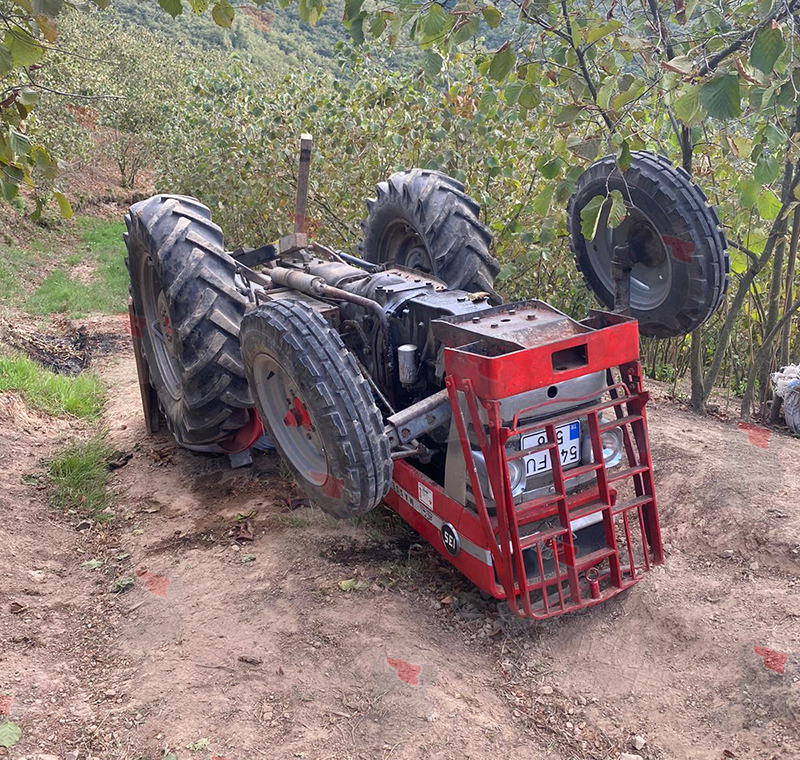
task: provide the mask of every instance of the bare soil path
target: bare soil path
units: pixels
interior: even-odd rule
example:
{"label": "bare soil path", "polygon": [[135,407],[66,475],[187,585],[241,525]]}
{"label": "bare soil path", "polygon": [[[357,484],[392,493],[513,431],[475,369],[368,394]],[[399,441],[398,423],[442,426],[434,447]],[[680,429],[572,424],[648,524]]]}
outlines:
{"label": "bare soil path", "polygon": [[[232,471],[224,459],[179,450],[166,435],[149,440],[144,433],[132,354],[124,347],[99,367],[111,390],[106,422],[112,444],[134,455],[114,476],[115,519],[103,527],[78,531],[80,519],[49,508],[46,492],[24,475],[41,471],[41,459],[84,428],[31,414],[11,393],[0,397],[0,707],[18,720],[24,736],[9,758],[64,757],[159,760],[171,751],[181,760],[276,758],[565,758],[616,759],[626,752],[648,759],[800,758],[800,441],[694,416],[657,393],[649,412],[667,561],[622,599],[541,625],[512,621],[385,512],[357,524],[334,522],[309,506],[289,511],[287,501],[296,495],[274,456],[260,455],[253,467]],[[124,321],[105,317],[88,329],[124,332]],[[361,587],[345,593],[339,581],[361,580]],[[133,581],[125,592],[112,591],[115,580]],[[103,561],[99,568],[83,566],[91,558]],[[253,540],[236,539],[252,527]],[[647,742],[634,750],[634,736]]]}

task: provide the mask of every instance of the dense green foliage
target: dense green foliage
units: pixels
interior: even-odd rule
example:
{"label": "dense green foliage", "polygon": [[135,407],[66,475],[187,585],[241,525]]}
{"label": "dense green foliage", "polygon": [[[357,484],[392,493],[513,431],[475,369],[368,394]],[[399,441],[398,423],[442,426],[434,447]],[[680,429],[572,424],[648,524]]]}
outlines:
{"label": "dense green foliage", "polygon": [[[692,174],[718,208],[733,248],[734,279],[727,304],[708,326],[688,340],[646,345],[649,368],[663,374],[672,366],[680,376],[693,364],[693,397],[698,409],[716,383],[744,391],[743,415],[748,416],[755,391],[765,392],[770,365],[796,357],[794,266],[800,233],[800,159],[793,136],[800,130],[800,69],[795,53],[800,0],[727,3],[724,15],[714,4],[618,1],[486,3],[461,0],[454,5],[403,0],[388,6],[345,0],[343,22],[362,50],[345,55],[343,69],[294,65],[309,44],[336,38],[331,26],[291,33],[295,50],[278,44],[279,35],[250,27],[240,33],[228,0],[216,2],[212,21],[232,31],[218,32],[207,21],[190,24],[178,0],[159,2],[179,22],[162,22],[169,37],[131,35],[129,27],[111,25],[98,35],[72,20],[69,39],[113,62],[111,69],[52,56],[42,75],[32,71],[42,57],[56,8],[29,18],[24,47],[18,33],[4,39],[11,67],[1,77],[28,77],[29,82],[12,86],[14,109],[5,106],[4,194],[10,199],[29,174],[53,181],[51,156],[25,133],[27,111],[49,88],[90,96],[81,107],[112,134],[123,182],[132,182],[131,163],[150,163],[162,189],[196,194],[209,203],[233,243],[269,240],[289,228],[297,134],[310,130],[318,141],[312,193],[318,235],[345,248],[356,245],[363,201],[374,183],[397,167],[434,166],[462,178],[483,207],[502,262],[505,296],[536,294],[580,314],[590,301],[572,266],[565,241],[564,208],[577,174],[597,156],[613,154],[624,172],[634,149],[661,151]],[[297,12],[304,22],[322,24],[340,9],[325,9],[321,0],[301,0]],[[401,49],[410,39],[422,49],[414,64],[399,66],[372,38]],[[283,48],[286,67],[256,54],[246,35],[256,34]],[[144,12],[151,28],[156,6],[123,2],[118,11],[127,21]],[[64,122],[50,105],[39,120],[51,137]],[[233,61],[210,47],[240,51]],[[209,9],[206,0],[192,0],[196,12]],[[618,197],[615,211],[627,213]]]}

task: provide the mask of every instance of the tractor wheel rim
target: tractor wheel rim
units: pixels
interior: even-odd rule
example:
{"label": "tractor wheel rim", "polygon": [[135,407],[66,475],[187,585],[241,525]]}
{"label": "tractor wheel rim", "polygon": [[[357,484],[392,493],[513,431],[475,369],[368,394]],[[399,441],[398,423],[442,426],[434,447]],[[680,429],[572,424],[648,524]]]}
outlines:
{"label": "tractor wheel rim", "polygon": [[325,451],[319,431],[295,382],[277,359],[268,353],[260,353],[253,362],[253,376],[260,407],[270,432],[284,455],[305,478],[316,485],[323,485],[328,478],[328,466]]}
{"label": "tractor wheel rim", "polygon": [[[602,284],[613,296],[615,288],[611,265],[615,246],[625,243],[632,225],[645,224],[657,229],[650,218],[639,207],[628,208],[628,216],[616,229],[610,229],[607,225],[610,208],[603,208],[598,224],[598,230],[594,240],[586,242],[588,257],[594,271]],[[642,312],[657,309],[667,298],[673,286],[673,273],[671,255],[662,241],[658,246],[661,254],[656,262],[649,265],[637,262],[631,270],[630,295],[630,305],[633,310]]]}
{"label": "tractor wheel rim", "polygon": [[408,268],[430,274],[434,273],[433,263],[429,253],[420,235],[404,220],[399,219],[387,225],[380,243],[378,255],[378,260],[387,263],[395,263]]}
{"label": "tractor wheel rim", "polygon": [[180,399],[181,393],[180,365],[175,355],[174,334],[166,298],[151,258],[147,256],[143,262],[142,283],[142,295],[146,327],[157,366],[157,370],[171,396],[176,400]]}

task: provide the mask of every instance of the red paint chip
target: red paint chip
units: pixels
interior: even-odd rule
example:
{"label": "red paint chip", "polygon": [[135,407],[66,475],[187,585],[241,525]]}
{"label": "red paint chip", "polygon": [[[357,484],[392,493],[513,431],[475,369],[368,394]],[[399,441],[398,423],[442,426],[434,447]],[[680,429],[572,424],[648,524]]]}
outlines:
{"label": "red paint chip", "polygon": [[396,669],[399,679],[414,686],[418,685],[418,677],[421,671],[421,666],[411,664],[403,660],[387,657],[386,660],[390,667]]}
{"label": "red paint chip", "polygon": [[0,694],[0,715],[10,715],[11,707],[13,703],[13,697],[9,695],[4,695]]}
{"label": "red paint chip", "polygon": [[769,445],[769,440],[772,432],[768,429],[752,423],[738,421],[737,425],[739,429],[747,433],[750,444],[766,450]]}
{"label": "red paint chip", "polygon": [[144,567],[136,570],[136,575],[144,581],[146,586],[147,590],[156,595],[161,597],[166,598],[167,594],[167,589],[170,582],[169,578],[165,576],[160,576],[147,570]]}
{"label": "red paint chip", "polygon": [[783,653],[760,646],[753,646],[753,652],[764,659],[764,664],[767,669],[782,675],[785,673],[785,665],[788,659],[788,654]]}

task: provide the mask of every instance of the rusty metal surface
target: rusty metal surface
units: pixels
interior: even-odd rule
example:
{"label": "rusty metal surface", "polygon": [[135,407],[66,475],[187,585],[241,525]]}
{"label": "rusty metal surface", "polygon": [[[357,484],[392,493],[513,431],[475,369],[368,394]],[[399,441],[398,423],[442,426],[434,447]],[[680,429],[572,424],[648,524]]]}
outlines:
{"label": "rusty metal surface", "polygon": [[486,309],[478,314],[458,316],[436,320],[432,323],[435,337],[448,347],[460,347],[475,343],[479,344],[481,352],[491,352],[493,348],[500,353],[549,344],[576,335],[593,332],[591,328],[576,321],[545,303],[537,300],[527,300]]}

